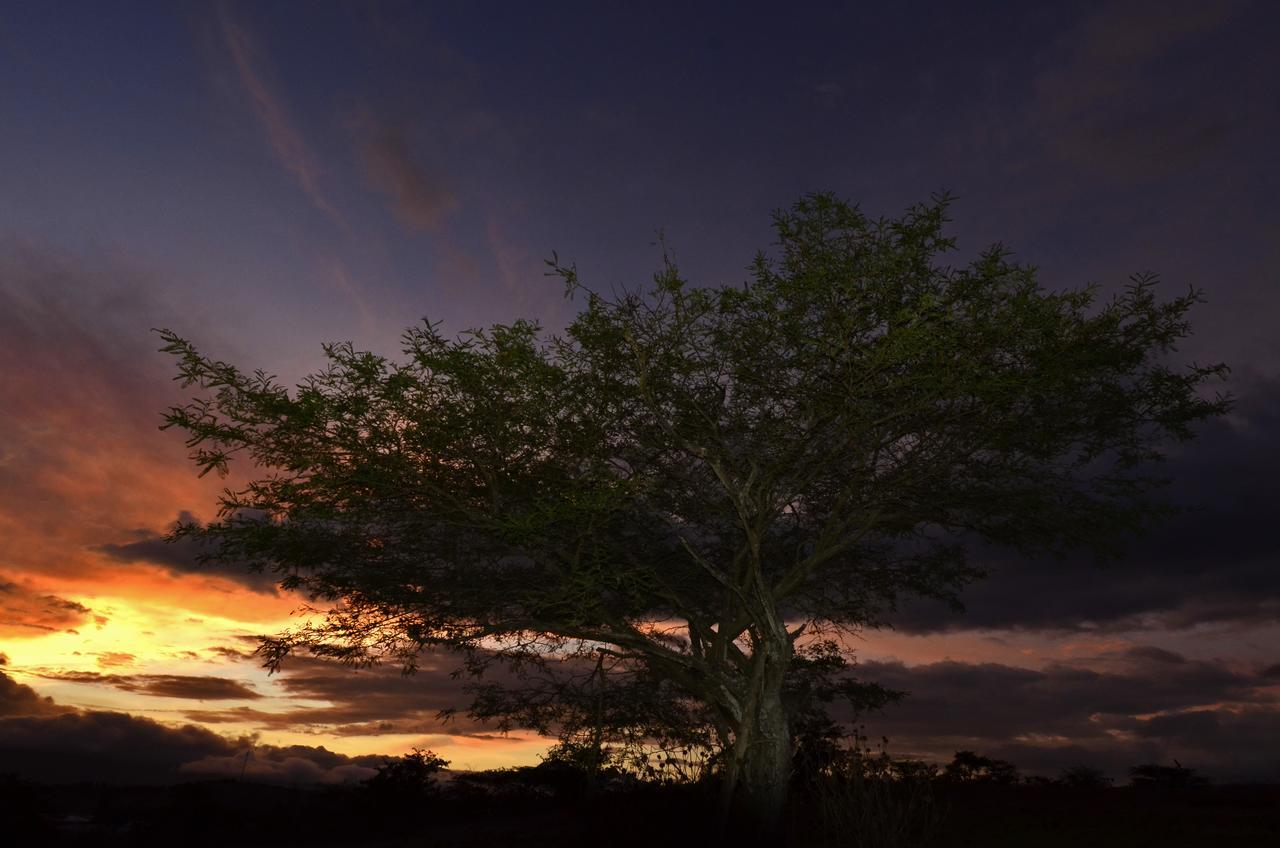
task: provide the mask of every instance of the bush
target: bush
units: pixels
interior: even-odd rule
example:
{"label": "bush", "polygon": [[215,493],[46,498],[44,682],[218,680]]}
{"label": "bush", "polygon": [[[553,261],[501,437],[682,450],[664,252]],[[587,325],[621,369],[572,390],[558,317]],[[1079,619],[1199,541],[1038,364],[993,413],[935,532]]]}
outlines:
{"label": "bush", "polygon": [[933,766],[913,760],[894,760],[882,747],[877,753],[860,744],[807,779],[806,789],[812,806],[815,826],[825,843],[870,848],[911,848],[927,843],[939,830],[946,814],[944,805],[937,799],[933,785],[937,770]]}

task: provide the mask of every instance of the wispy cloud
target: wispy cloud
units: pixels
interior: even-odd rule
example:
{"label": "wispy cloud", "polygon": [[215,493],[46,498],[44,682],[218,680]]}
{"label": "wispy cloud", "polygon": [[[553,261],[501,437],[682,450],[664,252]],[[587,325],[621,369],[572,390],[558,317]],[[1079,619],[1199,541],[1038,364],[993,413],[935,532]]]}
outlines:
{"label": "wispy cloud", "polygon": [[327,198],[320,187],[319,170],[314,156],[293,124],[281,99],[268,85],[259,69],[260,61],[249,32],[232,19],[224,4],[219,14],[222,31],[227,48],[242,84],[249,97],[254,112],[266,133],[278,160],[293,177],[315,207],[344,229],[348,226],[343,216]]}
{"label": "wispy cloud", "polygon": [[450,213],[458,207],[458,200],[449,178],[425,165],[420,154],[415,155],[403,128],[374,122],[366,122],[369,126],[366,136],[360,144],[360,159],[367,179],[373,187],[391,198],[396,216],[405,227],[412,231],[436,232]]}
{"label": "wispy cloud", "polygon": [[[446,720],[440,711],[466,707],[472,701],[463,682],[452,675],[457,665],[445,654],[429,653],[422,655],[418,674],[404,675],[399,668],[387,666],[356,670],[318,658],[293,656],[287,660],[276,682],[292,700],[308,703],[323,702],[328,706],[302,706],[270,711],[241,706],[228,709],[187,710],[185,717],[203,724],[248,723],[265,730],[295,730],[306,728],[335,736],[376,736],[390,734],[422,734],[464,736],[484,732],[493,728],[461,714]],[[494,679],[507,679],[499,672]]]}
{"label": "wispy cloud", "polygon": [[132,675],[106,674],[95,672],[70,671],[40,674],[43,678],[64,682],[105,685],[128,692],[151,696],[198,700],[240,700],[261,698],[260,694],[239,681],[220,677],[203,675],[198,676],[163,674],[136,674]]}

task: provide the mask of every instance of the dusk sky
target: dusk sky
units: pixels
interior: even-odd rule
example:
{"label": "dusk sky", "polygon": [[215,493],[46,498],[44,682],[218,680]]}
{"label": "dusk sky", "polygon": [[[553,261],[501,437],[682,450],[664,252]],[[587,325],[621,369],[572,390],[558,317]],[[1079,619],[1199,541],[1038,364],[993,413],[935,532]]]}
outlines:
{"label": "dusk sky", "polygon": [[908,604],[891,631],[867,632],[857,647],[862,677],[912,692],[903,705],[864,720],[900,754],[944,760],[961,748],[1009,759],[1031,772],[1087,763],[1111,770],[1174,758],[1217,779],[1280,779],[1280,441],[1280,58],[1280,7],[1268,2],[962,3],[713,4],[483,3],[0,3],[0,761],[39,776],[203,776],[240,773],[248,735],[258,734],[254,775],[340,781],[370,774],[377,755],[429,747],[463,769],[535,762],[550,740],[435,716],[441,708],[467,705],[449,657],[428,658],[417,677],[296,660],[271,677],[251,655],[255,636],[287,627],[302,599],[276,590],[268,577],[196,565],[190,550],[160,540],[179,515],[211,518],[223,479],[197,478],[178,433],[158,430],[161,412],[183,398],[152,328],[173,328],[212,356],[296,380],[321,363],[321,344],[333,340],[394,354],[403,328],[426,317],[453,331],[526,317],[562,328],[577,306],[543,270],[553,250],[596,289],[645,283],[661,260],[658,231],[694,284],[740,282],[755,251],[771,246],[770,212],[811,191],[833,191],[876,216],[949,190],[961,261],[998,240],[1039,269],[1044,286],[1121,288],[1134,272],[1157,271],[1167,296],[1204,289],[1181,360],[1229,363],[1236,410],[1171,452],[1169,499],[1192,508],[1102,569],[1087,558],[1025,560],[997,550],[981,556],[992,575],[966,592],[966,612]]}

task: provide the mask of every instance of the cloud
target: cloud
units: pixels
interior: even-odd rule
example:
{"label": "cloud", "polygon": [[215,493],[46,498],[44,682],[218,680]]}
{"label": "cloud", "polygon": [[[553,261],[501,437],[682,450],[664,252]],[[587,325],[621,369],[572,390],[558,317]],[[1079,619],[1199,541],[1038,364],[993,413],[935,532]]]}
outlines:
{"label": "cloud", "polygon": [[1259,674],[1231,669],[1222,663],[1194,660],[1157,648],[1141,647],[1127,651],[1101,654],[1070,664],[1056,664],[1038,670],[991,663],[937,662],[910,667],[896,662],[867,662],[859,665],[860,678],[911,692],[901,705],[888,707],[882,715],[864,717],[869,734],[889,736],[892,750],[944,761],[956,750],[971,749],[1012,760],[1030,772],[1051,773],[1067,765],[1094,764],[1118,774],[1137,762],[1178,760],[1221,779],[1275,779],[1280,776],[1280,764],[1267,741],[1280,727],[1280,704],[1271,681]]}
{"label": "cloud", "polygon": [[1146,537],[1130,541],[1123,559],[1103,566],[1084,554],[1065,559],[1016,557],[1002,551],[981,552],[975,559],[990,567],[991,575],[964,591],[965,612],[957,614],[929,601],[907,604],[893,623],[897,629],[915,633],[975,628],[1063,631],[1184,628],[1208,622],[1248,625],[1280,621],[1280,542],[1274,534],[1274,481],[1280,478],[1280,445],[1272,436],[1280,426],[1280,379],[1259,379],[1237,385],[1239,404],[1232,416],[1205,424],[1197,441],[1180,447],[1160,472],[1174,481],[1159,497],[1187,509],[1180,517],[1153,528]]}
{"label": "cloud", "polygon": [[116,254],[70,254],[20,240],[0,239],[0,361],[16,363],[0,381],[0,566],[9,573],[73,577],[79,584],[99,570],[100,557],[92,555],[89,547],[120,532],[119,528],[151,524],[184,503],[209,502],[214,485],[196,482],[176,437],[157,432],[161,411],[181,398],[167,363],[159,356],[149,327],[163,325],[167,313],[162,286],[150,284],[150,273]]}
{"label": "cloud", "polygon": [[322,747],[298,746],[278,747],[266,746],[228,755],[206,757],[180,765],[178,771],[180,775],[205,778],[232,778],[284,784],[313,783],[355,783],[371,778],[382,763],[382,758],[369,756],[352,758],[330,752]]}
{"label": "cloud", "polygon": [[0,581],[0,636],[28,636],[57,631],[71,631],[93,620],[92,610],[82,604],[34,589],[29,585],[8,581]]}
{"label": "cloud", "polygon": [[304,729],[341,736],[400,734],[444,734],[463,737],[493,729],[460,713],[446,720],[440,717],[440,711],[468,707],[472,698],[465,690],[466,680],[452,677],[456,665],[446,653],[423,654],[418,673],[406,676],[399,668],[384,666],[356,669],[323,659],[300,656],[289,657],[276,681],[295,700],[328,702],[326,707],[299,707],[271,713],[245,706],[222,710],[185,710],[188,719],[204,723],[250,722],[263,729]]}
{"label": "cloud", "polygon": [[56,783],[93,782],[153,784],[200,778],[244,776],[259,780],[288,783],[306,782],[343,783],[370,777],[382,759],[377,757],[347,757],[319,747],[259,745],[253,739],[231,739],[190,724],[172,728],[146,718],[106,711],[77,711],[59,706],[0,672],[0,759],[6,770],[27,779]]}
{"label": "cloud", "polygon": [[220,9],[220,21],[226,46],[256,116],[266,133],[277,159],[292,176],[314,206],[342,228],[348,228],[344,218],[320,189],[319,170],[314,156],[291,121],[280,97],[271,90],[259,69],[261,59],[247,30],[232,19],[225,4]]}
{"label": "cloud", "polygon": [[[276,576],[269,572],[251,570],[243,564],[220,561],[199,562],[201,547],[188,537],[169,543],[162,534],[141,529],[133,535],[139,537],[135,541],[95,545],[91,549],[120,562],[144,562],[161,566],[177,575],[193,574],[219,577],[231,580],[253,591],[270,595],[279,595]],[[183,512],[178,517],[178,522],[190,522],[194,517],[189,513]]]}
{"label": "cloud", "polygon": [[[204,314],[175,307],[152,271],[117,252],[65,252],[34,242],[0,237],[0,362],[19,363],[0,377],[0,579],[27,590],[23,608],[74,590],[74,601],[106,610],[111,604],[90,600],[105,594],[131,603],[140,598],[181,609],[219,613],[233,597],[240,615],[274,615],[290,600],[270,594],[268,582],[230,568],[211,567],[205,575],[188,560],[153,564],[143,556],[157,542],[157,529],[184,507],[210,508],[226,481],[195,476],[179,433],[158,431],[162,411],[185,400],[168,358],[159,354],[151,327],[206,323]],[[15,615],[11,611],[0,618],[63,628],[80,626]],[[120,546],[141,542],[139,549],[99,550],[104,541]],[[71,607],[40,612],[42,616],[81,614]],[[254,595],[227,584],[226,577],[258,590]],[[27,636],[51,632],[24,627]],[[0,609],[14,600],[0,593]],[[6,634],[23,635],[8,625]]]}
{"label": "cloud", "polygon": [[1086,18],[1065,37],[1051,66],[1036,82],[1036,105],[1031,114],[1043,142],[1052,152],[1076,165],[1115,180],[1129,181],[1162,177],[1192,165],[1222,145],[1229,134],[1240,125],[1240,92],[1204,84],[1212,75],[1206,73],[1202,62],[1178,61],[1183,47],[1200,45],[1217,30],[1229,24],[1245,6],[1239,3],[1164,2],[1160,0],[1132,0],[1107,5]]}
{"label": "cloud", "polygon": [[458,199],[449,181],[444,176],[429,169],[411,150],[405,132],[397,127],[366,121],[365,139],[360,143],[359,154],[366,178],[373,187],[391,198],[396,215],[406,228],[414,231],[437,232],[448,215],[458,207]]}
{"label": "cloud", "polygon": [[56,704],[52,698],[41,696],[29,686],[19,683],[0,671],[0,718],[11,716],[40,716],[55,715],[70,711],[69,709]]}
{"label": "cloud", "polygon": [[256,699],[263,696],[244,684],[234,680],[213,676],[196,676],[153,674],[120,675],[94,672],[71,671],[67,672],[49,672],[41,674],[42,678],[65,682],[107,685],[124,691],[153,696],[199,700],[225,700]]}

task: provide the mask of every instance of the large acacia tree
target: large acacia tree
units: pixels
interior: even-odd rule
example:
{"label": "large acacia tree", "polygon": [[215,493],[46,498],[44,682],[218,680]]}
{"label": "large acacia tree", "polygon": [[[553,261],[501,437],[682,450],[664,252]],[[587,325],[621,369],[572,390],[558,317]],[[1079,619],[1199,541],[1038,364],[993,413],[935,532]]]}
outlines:
{"label": "large acacia tree", "polygon": [[264,646],[271,664],[297,648],[355,663],[393,659],[410,667],[423,650],[441,646],[535,664],[576,654],[606,657],[643,675],[648,692],[663,690],[675,721],[703,722],[723,752],[726,784],[765,825],[776,822],[788,785],[796,707],[786,694],[799,647],[816,633],[881,624],[905,594],[948,598],[981,573],[965,557],[977,541],[1030,551],[1109,546],[1162,512],[1152,496],[1162,444],[1191,438],[1194,422],[1224,411],[1227,401],[1202,389],[1226,368],[1171,364],[1197,292],[1161,302],[1148,276],[1105,300],[1094,287],[1052,293],[998,245],[961,266],[946,265],[945,197],[879,221],[830,195],[813,195],[774,215],[777,245],[754,259],[745,283],[691,287],[667,259],[649,287],[605,297],[581,284],[573,266],[551,265],[586,306],[560,336],[524,321],[449,338],[430,322],[406,331],[399,359],[328,345],[326,367],[295,386],[209,358],[174,333],[162,333],[183,383],[203,390],[165,418],[184,431],[199,469],[224,472],[237,456],[250,463],[252,481],[224,493],[217,521],[178,530],[212,545],[213,556],[273,570],[327,612]]}

